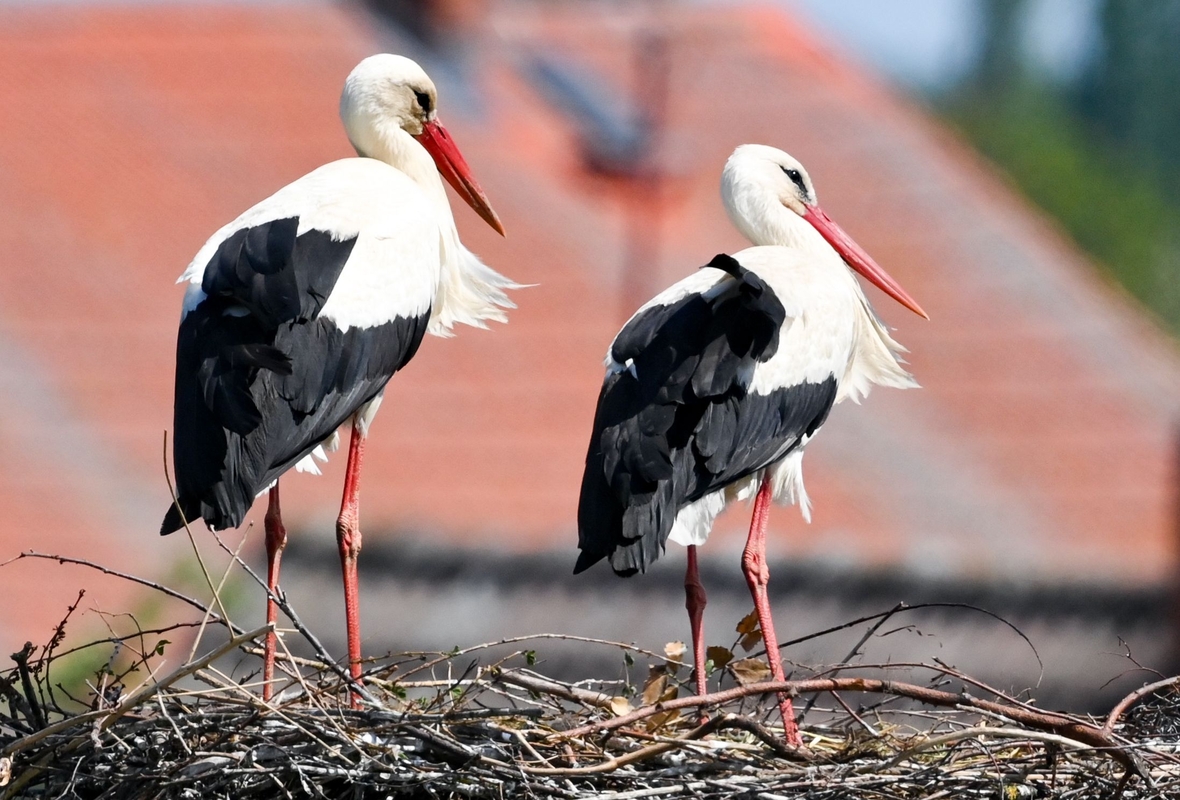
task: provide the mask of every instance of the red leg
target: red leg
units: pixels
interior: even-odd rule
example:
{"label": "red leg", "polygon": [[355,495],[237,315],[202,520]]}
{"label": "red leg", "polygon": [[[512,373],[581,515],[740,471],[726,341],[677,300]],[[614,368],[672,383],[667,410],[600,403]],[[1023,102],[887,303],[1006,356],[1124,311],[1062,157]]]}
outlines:
{"label": "red leg", "polygon": [[696,546],[687,546],[687,567],[685,579],[686,607],[689,615],[692,638],[696,689],[698,696],[706,695],[705,647],[702,628],[703,613],[706,605],[706,595],[699,578]]}
{"label": "red leg", "polygon": [[[344,583],[349,661],[350,674],[358,680],[361,674],[361,666],[359,622],[359,595],[357,579],[357,559],[361,549],[362,539],[359,527],[359,480],[365,441],[365,436],[354,421],[351,435],[342,503],[336,529]],[[354,708],[359,707],[359,696],[352,694],[351,701]]]}
{"label": "red leg", "polygon": [[[755,501],[748,539],[742,558],[743,570],[754,601],[773,679],[778,681],[785,680],[767,593],[769,573],[766,561],[765,545],[771,495],[769,475],[763,479]],[[785,693],[778,696],[780,711],[783,717],[785,738],[789,744],[800,748],[802,744],[790,699]]]}
{"label": "red leg", "polygon": [[[277,623],[278,606],[271,598],[277,590],[282,552],[286,545],[287,537],[282,521],[279,494],[279,486],[277,482],[269,491],[269,505],[264,519],[265,537],[268,562],[268,587],[270,591],[267,600],[266,620],[273,628]],[[276,635],[273,629],[266,637],[264,650],[263,699],[267,701],[271,699],[273,692],[274,667],[276,646]]]}

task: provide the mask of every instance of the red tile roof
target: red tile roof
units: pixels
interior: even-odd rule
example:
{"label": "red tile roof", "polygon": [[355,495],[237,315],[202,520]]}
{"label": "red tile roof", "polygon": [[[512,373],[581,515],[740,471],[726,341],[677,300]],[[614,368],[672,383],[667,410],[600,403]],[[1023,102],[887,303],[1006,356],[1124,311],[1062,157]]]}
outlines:
{"label": "red tile roof", "polygon": [[[644,279],[654,290],[741,243],[716,200],[719,168],[736,143],[756,141],[782,146],[808,164],[826,208],[920,300],[933,319],[923,323],[874,293],[873,300],[909,348],[920,392],[876,391],[862,407],[841,407],[808,454],[808,477],[816,521],[805,527],[794,510],[772,515],[779,552],[865,565],[889,564],[942,574],[1019,579],[1159,582],[1173,572],[1174,417],[1180,370],[1175,347],[1121,293],[1104,284],[1073,246],[919,108],[830,55],[777,10],[681,9],[670,19],[672,72],[666,159],[676,170],[666,194],[660,261]],[[84,554],[146,572],[187,553],[187,542],[153,534],[169,498],[161,473],[161,439],[170,422],[172,352],[181,291],[172,283],[207,235],[252,203],[319,163],[351,154],[335,114],[341,80],[362,55],[394,46],[373,19],[346,6],[311,5],[0,8],[0,350],[0,408],[0,556],[30,547]],[[368,448],[361,516],[370,536],[413,531],[457,544],[573,551],[576,491],[605,348],[622,319],[623,188],[582,171],[573,127],[522,78],[516,57],[531,47],[556,49],[627,91],[632,21],[615,5],[506,3],[493,13],[496,31],[470,55],[482,110],[463,108],[461,87],[438,71],[444,116],[509,229],[501,241],[463,207],[456,210],[466,241],[501,272],[537,287],[521,291],[509,325],[426,342],[416,360],[392,382]],[[22,564],[0,570],[0,602],[7,608],[0,640],[47,632],[78,583]],[[291,523],[329,535],[343,467],[336,457],[324,478],[293,476],[284,506]],[[722,519],[719,535],[734,546],[746,512],[738,508]]]}

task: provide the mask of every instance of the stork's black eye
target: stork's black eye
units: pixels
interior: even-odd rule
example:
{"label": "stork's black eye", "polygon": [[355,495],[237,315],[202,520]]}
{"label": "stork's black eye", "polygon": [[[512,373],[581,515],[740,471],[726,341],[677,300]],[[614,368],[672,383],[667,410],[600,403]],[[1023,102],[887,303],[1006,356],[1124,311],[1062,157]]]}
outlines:
{"label": "stork's black eye", "polygon": [[801,174],[797,169],[784,167],[780,167],[787,176],[797,185],[801,192],[807,195],[807,190]]}
{"label": "stork's black eye", "polygon": [[431,112],[432,108],[431,98],[427,93],[419,91],[415,91],[414,94],[419,105],[425,114],[429,114]]}

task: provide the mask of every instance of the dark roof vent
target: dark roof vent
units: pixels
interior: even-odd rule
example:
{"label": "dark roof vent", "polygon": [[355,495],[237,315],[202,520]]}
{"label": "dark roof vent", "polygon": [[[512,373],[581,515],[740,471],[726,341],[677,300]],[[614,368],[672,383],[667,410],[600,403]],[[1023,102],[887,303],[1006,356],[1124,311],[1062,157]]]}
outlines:
{"label": "dark roof vent", "polygon": [[479,26],[487,14],[488,0],[364,0],[365,4],[374,12],[399,26],[428,48],[445,51],[456,38],[463,39],[462,31]]}
{"label": "dark roof vent", "polygon": [[618,177],[649,177],[655,169],[655,158],[662,132],[667,80],[666,42],[661,35],[645,35],[637,42],[636,61],[636,93],[631,93],[611,84],[600,76],[560,55],[552,53],[534,54],[526,62],[526,73],[545,99],[569,117],[576,128],[585,161],[591,170]]}

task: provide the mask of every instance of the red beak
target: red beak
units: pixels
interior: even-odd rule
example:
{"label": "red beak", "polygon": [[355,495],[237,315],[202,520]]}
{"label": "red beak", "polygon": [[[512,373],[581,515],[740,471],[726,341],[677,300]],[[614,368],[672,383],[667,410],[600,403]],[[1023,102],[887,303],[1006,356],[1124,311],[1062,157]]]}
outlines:
{"label": "red beak", "polygon": [[422,133],[414,137],[426,149],[433,159],[440,173],[461,197],[471,206],[473,210],[501,235],[506,235],[503,226],[482,189],[472,175],[470,169],[454,141],[439,121],[433,120],[424,123]]}
{"label": "red beak", "polygon": [[893,278],[886,273],[858,244],[817,206],[805,205],[804,219],[809,222],[840,255],[850,267],[904,306],[925,319],[930,319],[926,313]]}

